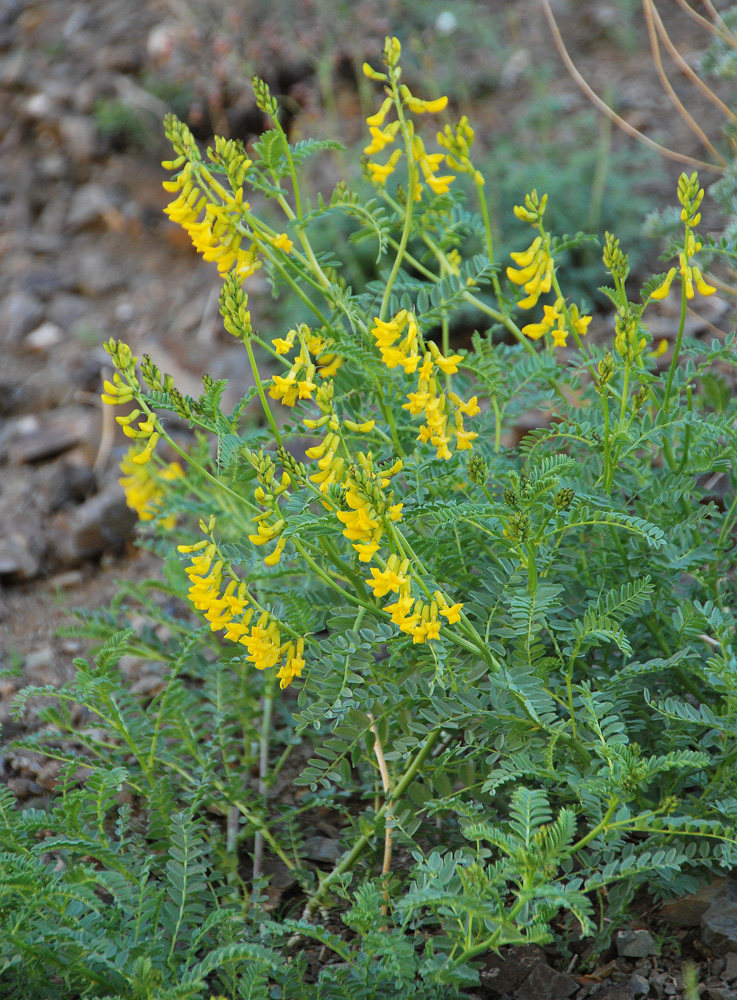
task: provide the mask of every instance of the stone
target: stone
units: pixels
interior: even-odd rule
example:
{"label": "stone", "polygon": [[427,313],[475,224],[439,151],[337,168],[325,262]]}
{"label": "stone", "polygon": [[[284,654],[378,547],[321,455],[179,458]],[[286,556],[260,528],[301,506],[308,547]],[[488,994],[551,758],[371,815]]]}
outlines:
{"label": "stone", "polygon": [[97,140],[94,123],[90,117],[85,115],[70,114],[63,117],[60,122],[60,130],[66,146],[70,153],[72,159],[78,162],[87,162],[94,157],[97,146]]}
{"label": "stone", "polygon": [[306,857],[310,860],[320,863],[335,863],[344,852],[338,841],[328,838],[315,836],[307,839],[304,844],[304,849]]}
{"label": "stone", "polygon": [[45,353],[65,340],[61,327],[50,321],[46,321],[26,336],[23,341],[23,346],[32,353]]}
{"label": "stone", "polygon": [[737,990],[721,987],[711,987],[706,989],[704,994],[702,994],[703,1000],[737,1000]]}
{"label": "stone", "polygon": [[517,992],[517,1000],[567,1000],[578,988],[578,984],[573,977],[559,972],[540,961],[534,965],[527,979],[522,983]]}
{"label": "stone", "polygon": [[616,940],[617,953],[620,957],[641,958],[659,953],[656,941],[648,931],[643,929],[638,929],[618,932]]}
{"label": "stone", "polygon": [[15,291],[6,296],[0,305],[0,339],[12,343],[17,343],[37,326],[42,319],[43,311],[40,302],[32,295],[24,291]]}
{"label": "stone", "polygon": [[635,997],[642,997],[647,996],[650,992],[650,983],[645,977],[636,973],[633,973],[629,980],[629,986]]}
{"label": "stone", "polygon": [[88,407],[76,407],[53,414],[51,418],[28,432],[19,435],[10,447],[8,457],[11,464],[20,465],[47,459],[71,449],[81,442],[89,440],[93,435],[93,429],[97,420],[97,414]]}
{"label": "stone", "polygon": [[724,893],[710,905],[701,918],[700,924],[703,943],[717,956],[723,956],[737,949],[737,882],[729,880]]}
{"label": "stone", "polygon": [[698,927],[702,917],[712,904],[726,892],[728,882],[727,878],[716,878],[713,882],[694,893],[662,904],[660,912],[663,918],[672,926],[680,928],[687,927]]}
{"label": "stone", "polygon": [[67,220],[67,224],[72,231],[78,232],[95,225],[104,220],[105,215],[111,208],[111,203],[106,191],[100,184],[92,182],[79,187],[72,197]]}
{"label": "stone", "polygon": [[74,567],[88,559],[99,556],[108,551],[121,551],[129,539],[133,537],[137,516],[126,504],[123,491],[116,483],[72,510],[58,512],[50,521],[47,537],[50,558],[57,567]]}
{"label": "stone", "polygon": [[104,295],[126,284],[126,277],[122,272],[120,268],[109,261],[97,250],[84,251],[79,260],[77,282],[80,291],[85,295],[94,296]]}
{"label": "stone", "polygon": [[497,1000],[503,996],[514,995],[523,982],[529,977],[531,970],[531,964],[523,962],[518,956],[508,953],[504,956],[492,954],[485,956],[486,969],[480,973],[481,983],[484,989],[484,996],[492,1000]]}
{"label": "stone", "polygon": [[39,575],[41,564],[41,555],[33,544],[31,539],[17,532],[13,532],[6,537],[0,539],[0,577],[9,577],[20,580],[27,580],[32,579]]}
{"label": "stone", "polygon": [[46,311],[49,320],[59,325],[64,329],[69,329],[89,311],[90,304],[83,296],[71,293],[62,292],[54,296],[49,303]]}
{"label": "stone", "polygon": [[737,979],[737,952],[731,951],[725,955],[725,967],[723,971],[723,978],[728,982],[732,982]]}
{"label": "stone", "polygon": [[60,271],[52,267],[38,267],[25,274],[20,281],[20,290],[28,293],[42,300],[47,300],[53,295],[63,290],[68,290],[68,281]]}

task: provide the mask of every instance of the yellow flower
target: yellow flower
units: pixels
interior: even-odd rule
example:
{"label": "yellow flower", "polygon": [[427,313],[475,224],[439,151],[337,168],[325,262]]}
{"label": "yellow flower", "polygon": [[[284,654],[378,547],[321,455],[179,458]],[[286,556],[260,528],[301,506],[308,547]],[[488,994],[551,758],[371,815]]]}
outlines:
{"label": "yellow flower", "polygon": [[445,616],[449,625],[454,624],[461,620],[461,611],[463,607],[463,603],[457,603],[447,607],[441,607],[439,611],[441,615]]}
{"label": "yellow flower", "polygon": [[387,164],[383,165],[368,162],[367,167],[371,174],[371,178],[374,183],[383,186],[388,178],[394,171],[397,163],[402,154],[401,150],[397,149],[391,155]]}
{"label": "yellow flower", "polygon": [[508,267],[506,271],[508,279],[518,285],[524,286],[526,297],[519,301],[518,305],[524,309],[532,308],[537,302],[540,296],[550,291],[554,269],[554,262],[549,250],[548,239],[538,236],[533,242],[527,251],[511,253],[512,260],[519,265],[519,269]]}
{"label": "yellow flower", "polygon": [[[165,496],[161,481],[171,481],[184,475],[181,465],[174,461],[158,472],[151,472],[149,466],[134,461],[138,450],[133,445],[120,462],[120,468],[123,475],[119,481],[125,492],[126,504],[135,511],[141,521],[148,521],[154,518]],[[171,514],[162,520],[163,527],[170,529],[176,522],[176,514]]]}
{"label": "yellow flower", "polygon": [[288,254],[290,253],[293,247],[293,241],[290,240],[286,234],[280,234],[271,241],[273,246]]}
{"label": "yellow flower", "polygon": [[279,669],[277,676],[280,680],[280,688],[285,689],[292,681],[295,677],[300,678],[305,665],[304,654],[304,638],[299,638],[295,644],[289,643],[286,649],[286,663]]}
{"label": "yellow flower", "polygon": [[669,293],[672,282],[677,272],[676,267],[671,267],[668,272],[664,280],[660,286],[650,294],[651,299],[660,300],[665,299]]}

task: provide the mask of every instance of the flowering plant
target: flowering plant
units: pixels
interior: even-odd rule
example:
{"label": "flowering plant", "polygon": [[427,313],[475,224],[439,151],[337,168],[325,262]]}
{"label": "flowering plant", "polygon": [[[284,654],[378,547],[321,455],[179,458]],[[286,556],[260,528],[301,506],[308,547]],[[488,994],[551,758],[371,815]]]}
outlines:
{"label": "flowering plant", "polygon": [[[225,383],[204,375],[201,397],[184,396],[153,360],[114,340],[106,346],[116,369],[102,400],[131,410],[116,418],[134,444],[124,460],[126,495],[168,558],[168,592],[185,596],[197,620],[167,619],[175,638],[135,637],[93,619],[85,627],[108,640],[97,687],[88,664],[66,698],[85,701],[122,742],[84,742],[103,772],[113,764],[145,799],[178,867],[235,899],[211,919],[240,942],[244,909],[261,911],[251,944],[193,966],[209,941],[199,936],[184,979],[196,985],[215,967],[244,994],[242,963],[257,956],[271,981],[294,984],[273,951],[293,935],[314,936],[344,960],[337,979],[354,998],[359,977],[405,985],[406,995],[445,996],[475,979],[474,957],[508,943],[543,942],[576,924],[598,949],[642,883],[657,897],[693,887],[714,867],[733,868],[735,681],[732,538],[737,504],[711,501],[701,474],[720,472],[735,491],[735,404],[709,369],[734,364],[735,337],[707,346],[684,337],[687,303],[714,290],[698,267],[701,190],[696,173],[678,183],[684,230],[677,267],[648,281],[638,301],[629,300],[627,256],[609,233],[604,248],[616,329],[594,343],[584,305],[569,301],[556,276],[556,256],[585,237],[554,236],[545,229],[546,197],[531,191],[514,211],[536,234],[507,267],[496,259],[482,176],[472,160],[474,133],[466,118],[438,132],[435,152],[415,121],[445,111],[447,99],[422,100],[401,81],[400,44],[390,38],[381,70],[364,69],[385,91],[362,160],[370,198],[339,184],[329,201],[308,202],[298,168],[306,157],[336,143],[289,142],[266,84],[254,81],[258,105],[275,123],[247,153],[240,141],[217,138],[203,156],[186,125],[169,115],[165,129],[174,149],[168,215],[223,275],[220,308],[225,328],[246,350],[254,384],[229,414],[220,407]],[[378,276],[355,290],[340,279],[340,259],[314,242],[321,225],[337,214],[356,225],[351,238],[376,242]],[[149,706],[110,693],[115,659],[130,647],[167,665],[163,690]],[[300,881],[303,921],[265,921],[257,892],[267,850]],[[340,819],[342,847],[329,873],[307,868],[297,816],[329,808]],[[258,267],[295,302],[295,325],[267,336],[251,316],[246,287]],[[680,282],[681,310],[669,367],[661,373],[644,314]],[[361,963],[345,940],[314,924],[319,910],[348,892],[359,871],[364,880],[343,920],[358,934]],[[188,855],[181,838],[204,836],[206,806],[224,816],[225,862]],[[293,775],[298,797],[276,809],[269,790],[293,747],[313,743],[315,756]],[[192,899],[188,890],[163,884],[183,916],[161,926],[171,949],[161,975],[170,977]],[[456,348],[454,323],[492,325]],[[522,414],[535,413],[538,426],[515,445],[514,430]],[[198,446],[186,449],[176,431],[176,417],[197,432]],[[467,210],[459,181],[466,175],[481,213]],[[284,222],[250,206],[255,197],[275,205]],[[254,862],[244,878],[238,842],[247,843]],[[252,398],[262,407],[259,427],[244,416]],[[188,801],[177,824],[165,815]],[[258,763],[258,788],[246,775]],[[414,946],[433,934],[424,955]]]}

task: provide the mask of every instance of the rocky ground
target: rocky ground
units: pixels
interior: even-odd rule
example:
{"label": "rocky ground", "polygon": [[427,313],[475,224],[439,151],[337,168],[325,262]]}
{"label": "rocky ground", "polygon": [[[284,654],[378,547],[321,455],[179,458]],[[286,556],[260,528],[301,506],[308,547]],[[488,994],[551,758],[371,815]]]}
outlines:
{"label": "rocky ground", "polygon": [[[508,131],[534,97],[540,81],[560,98],[561,123],[587,103],[559,62],[537,0],[442,6],[363,2],[337,16],[328,2],[228,4],[225,0],[194,4],[178,0],[1,0],[0,7],[0,668],[0,720],[6,742],[34,723],[33,713],[14,724],[8,710],[14,693],[27,684],[59,684],[69,679],[80,642],[56,635],[72,606],[97,607],[113,598],[119,579],[138,579],[157,573],[156,560],[134,547],[135,519],[117,482],[121,449],[110,409],[105,413],[98,396],[110,366],[102,345],[110,337],[124,339],[139,356],[148,351],[183,391],[198,395],[202,371],[230,379],[235,393],[249,385],[245,357],[222,330],[216,305],[219,280],[163,215],[160,121],[171,106],[206,140],[215,131],[252,139],[262,125],[246,84],[252,72],[261,73],[288,102],[293,135],[332,134],[351,142],[360,139],[361,79],[354,71],[364,58],[376,60],[383,34],[413,29],[415,64],[442,86],[455,79],[457,105],[477,122],[481,145]],[[542,954],[513,952],[486,972],[485,997],[579,997],[601,982],[616,982],[599,997],[683,996],[683,953],[694,958],[707,999],[737,998],[737,907],[723,886],[673,920],[676,944],[660,949],[650,922],[617,942],[609,963],[590,976],[576,978],[577,953],[565,975],[550,968]],[[600,92],[617,91],[621,112],[633,125],[695,156],[704,151],[671,107],[649,60],[644,26],[626,2],[553,3],[577,64]],[[39,801],[53,787],[54,770],[40,759],[7,748],[0,756],[0,775],[24,802]],[[695,64],[708,39],[671,3],[668,22],[689,63]],[[714,298],[702,318],[691,318],[692,328],[719,335],[729,324],[728,305]],[[718,135],[720,115],[677,78],[700,122]],[[666,162],[652,193],[661,204],[670,203],[679,165]],[[255,309],[269,318],[268,291],[257,285],[249,289]],[[658,335],[673,337],[673,316],[664,303]],[[714,931],[709,913],[725,925]],[[146,683],[132,668],[131,683]]]}

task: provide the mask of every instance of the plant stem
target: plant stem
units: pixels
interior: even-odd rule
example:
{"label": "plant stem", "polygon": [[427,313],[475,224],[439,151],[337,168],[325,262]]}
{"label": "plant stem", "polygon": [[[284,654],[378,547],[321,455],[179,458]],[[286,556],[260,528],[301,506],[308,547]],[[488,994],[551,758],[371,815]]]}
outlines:
{"label": "plant stem", "polygon": [[681,309],[677,336],[670,368],[666,384],[663,402],[663,411],[667,414],[670,407],[672,385],[678,362],[682,339],[684,331],[687,308],[687,299],[685,282],[682,282],[681,293]]}
{"label": "plant stem", "polygon": [[305,906],[305,913],[310,916],[317,908],[336,880],[352,868],[369,843],[371,837],[389,808],[401,798],[411,783],[443,731],[438,727],[429,733],[423,745],[396,786],[392,795],[386,799],[383,805],[376,813],[370,833],[362,835],[356,842],[348,855],[322,881],[318,889]]}
{"label": "plant stem", "polygon": [[[268,765],[270,732],[273,701],[274,684],[276,675],[271,670],[266,680],[266,685],[262,701],[262,716],[259,746],[259,782],[258,789],[265,807],[268,790]],[[264,839],[261,831],[257,829],[254,840],[253,879],[254,884],[260,874],[263,860]]]}

